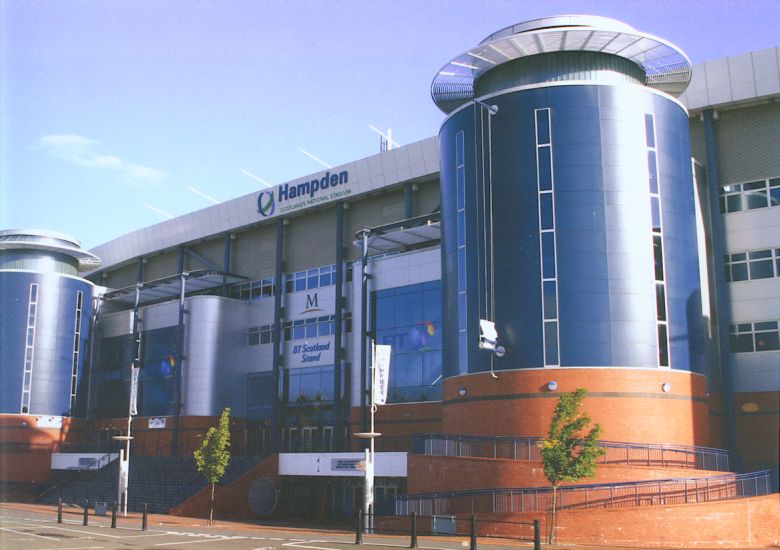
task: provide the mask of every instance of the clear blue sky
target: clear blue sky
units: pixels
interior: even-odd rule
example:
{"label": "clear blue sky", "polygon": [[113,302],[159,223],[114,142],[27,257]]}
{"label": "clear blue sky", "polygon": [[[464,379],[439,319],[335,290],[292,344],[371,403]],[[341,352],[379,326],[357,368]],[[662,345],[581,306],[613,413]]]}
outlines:
{"label": "clear blue sky", "polygon": [[198,209],[261,189],[264,185],[241,171],[245,170],[275,185],[324,168],[301,149],[334,166],[378,152],[380,138],[368,127],[392,128],[394,139],[403,145],[435,135],[443,118],[430,99],[430,81],[445,62],[499,29],[517,22],[548,15],[580,13],[612,17],[679,45],[694,63],[780,45],[780,0],[624,0],[620,1],[492,0],[289,0],[285,1],[211,0],[0,0],[0,228],[45,228],[71,234],[88,248],[140,228]]}

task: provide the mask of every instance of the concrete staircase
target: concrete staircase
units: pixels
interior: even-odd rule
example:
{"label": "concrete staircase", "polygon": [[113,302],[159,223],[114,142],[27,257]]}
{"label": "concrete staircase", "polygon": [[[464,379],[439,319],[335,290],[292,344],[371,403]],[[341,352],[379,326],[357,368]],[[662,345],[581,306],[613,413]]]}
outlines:
{"label": "concrete staircase", "polygon": [[[207,484],[205,478],[198,472],[193,457],[133,456],[130,461],[128,509],[132,511],[143,511],[144,504],[148,504],[150,513],[167,513],[172,508],[182,503],[200,490]],[[99,471],[76,472],[72,478],[47,493],[40,501],[48,503],[56,503],[58,498],[62,498],[63,503],[82,506],[87,498],[92,505],[98,501],[111,503],[117,499],[118,462],[114,461]],[[247,456],[234,457],[221,483],[226,484],[239,477],[260,461],[264,457]]]}

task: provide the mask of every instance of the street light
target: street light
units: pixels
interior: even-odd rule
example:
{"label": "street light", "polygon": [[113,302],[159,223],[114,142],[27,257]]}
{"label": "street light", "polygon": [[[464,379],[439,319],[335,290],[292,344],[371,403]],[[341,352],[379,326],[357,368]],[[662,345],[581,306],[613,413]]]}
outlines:
{"label": "street light", "polygon": [[364,518],[364,530],[373,528],[374,518],[373,510],[374,506],[375,454],[375,439],[382,434],[375,431],[375,414],[379,405],[386,404],[389,375],[389,369],[391,353],[391,346],[387,345],[377,346],[372,340],[371,369],[372,375],[370,413],[370,431],[354,433],[354,437],[362,439],[369,439],[370,443],[369,448],[364,450],[365,456],[364,461],[365,465],[364,490],[364,502],[363,506]]}
{"label": "street light", "polygon": [[129,473],[130,443],[133,438],[131,435],[131,429],[132,417],[137,414],[137,392],[139,369],[132,362],[131,365],[130,388],[129,396],[127,430],[126,435],[113,436],[112,439],[125,442],[125,449],[120,449],[119,460],[118,483],[117,496],[119,504],[122,504],[122,499],[124,496],[123,507],[123,515],[127,516],[129,490]]}

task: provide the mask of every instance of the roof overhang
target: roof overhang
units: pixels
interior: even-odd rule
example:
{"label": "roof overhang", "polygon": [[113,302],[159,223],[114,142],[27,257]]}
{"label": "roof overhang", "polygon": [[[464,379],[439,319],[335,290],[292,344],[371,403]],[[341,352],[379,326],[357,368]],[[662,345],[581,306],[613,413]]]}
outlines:
{"label": "roof overhang", "polygon": [[198,271],[185,272],[153,281],[146,282],[133,286],[111,291],[103,295],[103,300],[129,306],[134,306],[138,295],[138,305],[142,306],[165,301],[182,296],[182,280],[184,284],[184,296],[198,294],[218,287],[249,280],[245,277],[221,271],[209,270],[196,270]]}
{"label": "roof overhang", "polygon": [[440,212],[430,214],[407,219],[377,227],[362,229],[356,233],[355,246],[361,246],[365,235],[367,247],[366,254],[370,256],[395,252],[405,251],[432,245],[438,243],[441,238],[441,216]]}
{"label": "roof overhang", "polygon": [[644,71],[647,86],[677,96],[683,92],[691,79],[692,69],[690,61],[683,51],[673,44],[656,36],[640,32],[621,22],[603,17],[571,15],[544,18],[508,27],[491,35],[478,45],[457,56],[444,65],[433,80],[431,92],[434,101],[441,110],[447,114],[461,104],[474,98],[474,82],[488,71],[502,64],[521,58],[551,52],[577,51],[596,52],[618,56],[633,62]]}

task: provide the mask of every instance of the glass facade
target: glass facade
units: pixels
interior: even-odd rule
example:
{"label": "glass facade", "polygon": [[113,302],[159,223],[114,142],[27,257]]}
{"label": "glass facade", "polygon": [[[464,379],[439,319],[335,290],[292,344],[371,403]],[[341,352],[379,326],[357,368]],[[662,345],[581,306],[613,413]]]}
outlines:
{"label": "glass facade", "polygon": [[441,284],[439,280],[378,291],[374,292],[374,306],[376,334],[376,342],[381,345],[392,345],[392,353],[389,379],[388,402],[393,403],[441,400],[442,358],[442,338],[441,321],[442,317]]}
{"label": "glass facade", "polygon": [[[141,332],[141,368],[139,376],[138,399],[138,412],[140,416],[161,416],[173,414],[174,402],[174,379],[177,362],[176,353],[177,327],[168,327]],[[133,335],[124,335],[101,340],[96,368],[96,397],[95,408],[97,416],[109,418],[126,416],[128,411],[128,395],[130,367],[133,357]]]}

